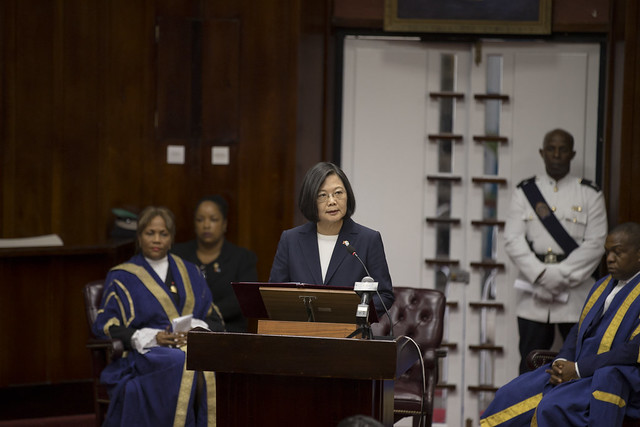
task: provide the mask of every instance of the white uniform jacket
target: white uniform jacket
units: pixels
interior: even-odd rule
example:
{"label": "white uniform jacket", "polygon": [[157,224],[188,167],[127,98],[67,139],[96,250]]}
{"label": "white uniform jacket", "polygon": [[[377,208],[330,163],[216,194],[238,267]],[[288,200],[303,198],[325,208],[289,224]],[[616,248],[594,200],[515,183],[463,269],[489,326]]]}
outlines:
{"label": "white uniform jacket", "polygon": [[[516,313],[518,317],[540,322],[559,323],[577,322],[583,305],[594,280],[591,276],[602,258],[608,226],[604,197],[597,187],[582,182],[580,178],[569,175],[557,182],[546,174],[535,177],[535,181],[542,195],[562,225],[579,246],[565,259],[560,262],[558,267],[569,288],[569,299],[565,304],[558,302],[546,303],[534,298],[531,292],[519,291]],[[522,189],[518,186],[513,194],[504,231],[505,251],[519,271],[519,278],[535,285],[535,281],[545,268],[545,264],[535,254],[545,255],[549,248],[556,254],[564,254],[564,252],[539,219]]]}

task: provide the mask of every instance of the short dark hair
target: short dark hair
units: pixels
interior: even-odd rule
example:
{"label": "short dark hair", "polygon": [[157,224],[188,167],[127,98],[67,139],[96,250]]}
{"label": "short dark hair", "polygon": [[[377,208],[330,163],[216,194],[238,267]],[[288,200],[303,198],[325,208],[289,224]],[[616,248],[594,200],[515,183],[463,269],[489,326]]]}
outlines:
{"label": "short dark hair", "polygon": [[569,144],[572,150],[574,146],[574,139],[572,135],[567,131],[563,129],[557,128],[546,133],[543,140],[543,145],[554,136],[558,136],[562,138],[565,142]]}
{"label": "short dark hair", "polygon": [[136,244],[139,249],[139,239],[143,232],[155,217],[160,216],[164,221],[166,227],[170,234],[172,244],[174,240],[176,230],[174,214],[167,208],[162,206],[159,207],[155,206],[148,206],[139,214],[136,232]]}
{"label": "short dark hair", "polygon": [[625,222],[614,227],[608,234],[611,234],[621,233],[627,235],[627,241],[632,244],[635,249],[640,249],[640,224],[633,222]]}
{"label": "short dark hair", "polygon": [[206,196],[200,199],[197,204],[194,211],[194,217],[201,204],[208,201],[213,203],[217,205],[220,211],[223,216],[223,219],[227,220],[228,208],[228,202],[220,195],[209,195],[211,196]]}
{"label": "short dark hair", "polygon": [[319,190],[326,178],[330,175],[335,174],[342,180],[347,196],[347,208],[344,219],[351,217],[355,211],[356,203],[353,191],[349,181],[342,169],[333,163],[327,162],[320,162],[307,171],[303,180],[298,201],[300,211],[304,215],[306,219],[312,222],[318,222],[319,218],[318,213],[317,199]]}

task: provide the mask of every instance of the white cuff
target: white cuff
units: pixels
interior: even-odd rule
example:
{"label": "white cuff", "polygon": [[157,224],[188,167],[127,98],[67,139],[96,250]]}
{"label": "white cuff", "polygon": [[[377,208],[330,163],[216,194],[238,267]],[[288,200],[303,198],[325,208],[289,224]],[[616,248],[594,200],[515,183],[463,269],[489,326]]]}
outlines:
{"label": "white cuff", "polygon": [[159,329],[147,328],[143,328],[138,330],[132,335],[131,342],[132,345],[139,353],[143,354],[149,351],[149,349],[158,345],[156,341],[156,336],[158,332],[163,332]]}

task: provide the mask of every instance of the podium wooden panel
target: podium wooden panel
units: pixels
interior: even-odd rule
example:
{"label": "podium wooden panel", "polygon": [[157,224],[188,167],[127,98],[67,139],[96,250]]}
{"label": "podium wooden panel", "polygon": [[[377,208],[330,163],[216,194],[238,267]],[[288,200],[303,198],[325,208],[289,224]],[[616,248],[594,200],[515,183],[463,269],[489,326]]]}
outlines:
{"label": "podium wooden panel", "polygon": [[217,424],[225,426],[238,426],[257,425],[266,426],[299,425],[324,427],[337,425],[339,421],[349,416],[359,414],[371,416],[389,426],[393,426],[393,380],[419,359],[416,349],[404,336],[391,340],[368,340],[333,338],[204,332],[192,331],[188,335],[187,369],[216,372],[217,384]]}
{"label": "podium wooden panel", "polygon": [[282,335],[304,336],[323,337],[346,338],[350,336],[358,327],[354,324],[331,323],[323,322],[300,322],[265,320],[259,320],[257,323],[257,331],[259,334]]}

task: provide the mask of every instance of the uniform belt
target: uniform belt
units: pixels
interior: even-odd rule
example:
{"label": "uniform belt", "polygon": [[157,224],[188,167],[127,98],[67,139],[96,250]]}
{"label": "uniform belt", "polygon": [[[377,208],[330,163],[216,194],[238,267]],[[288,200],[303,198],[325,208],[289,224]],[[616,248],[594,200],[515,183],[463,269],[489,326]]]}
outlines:
{"label": "uniform belt", "polygon": [[[558,263],[566,259],[566,255],[562,254],[556,254],[555,256]],[[536,256],[540,261],[545,262],[545,257],[548,255],[546,254],[536,254]]]}

